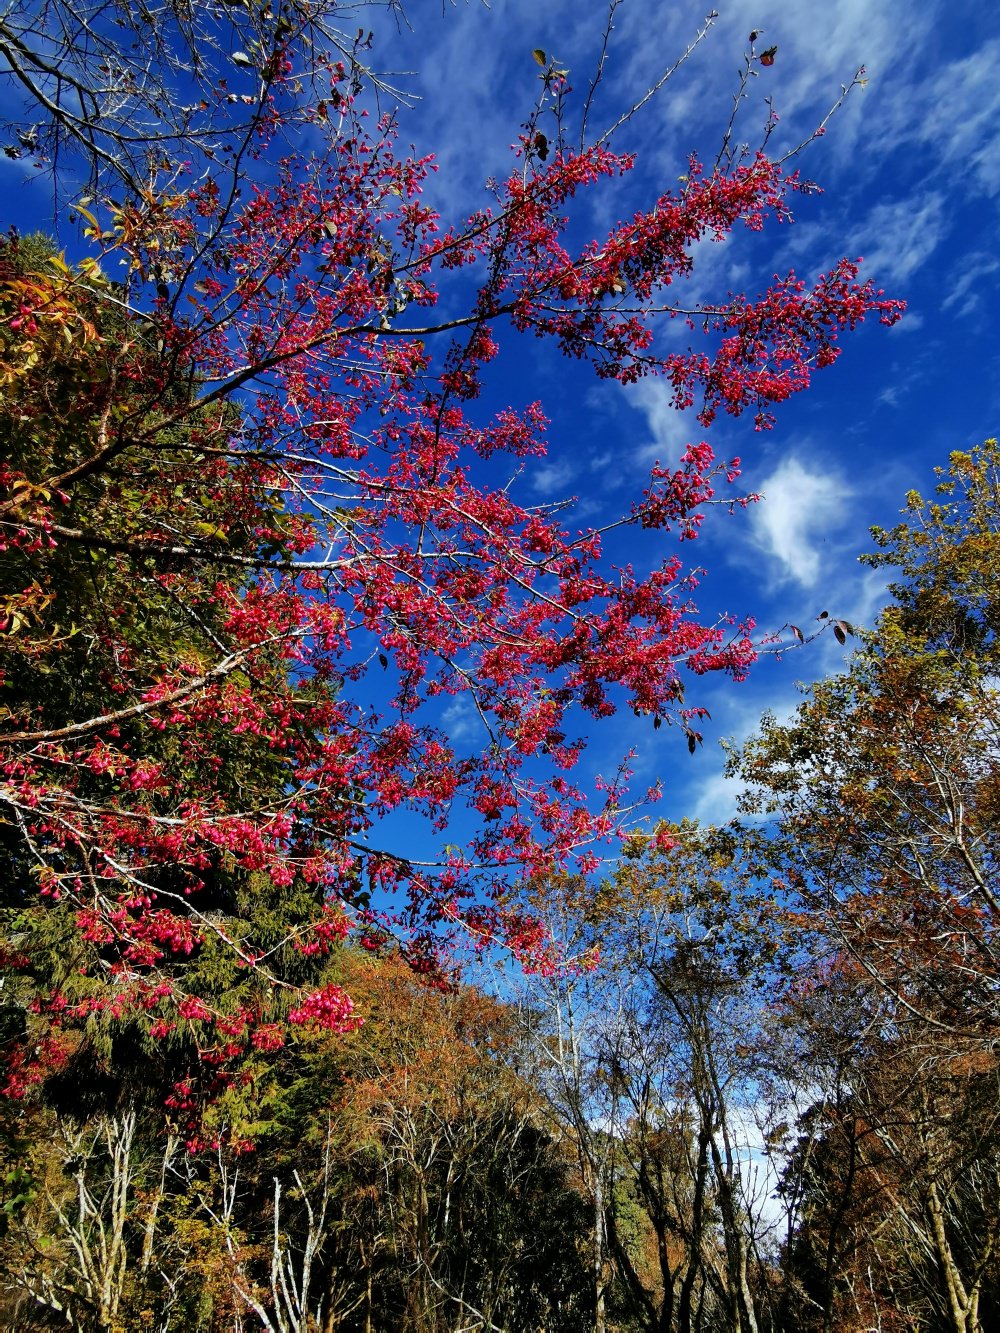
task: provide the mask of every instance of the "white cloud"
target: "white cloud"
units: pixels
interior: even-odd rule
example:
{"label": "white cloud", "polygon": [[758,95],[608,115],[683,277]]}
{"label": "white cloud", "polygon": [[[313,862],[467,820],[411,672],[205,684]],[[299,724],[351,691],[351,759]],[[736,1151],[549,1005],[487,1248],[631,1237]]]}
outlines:
{"label": "white cloud", "polygon": [[[877,616],[890,600],[887,590],[887,576],[885,572],[861,567],[861,573],[856,566],[852,577],[837,585],[837,605],[831,608],[833,614],[842,616],[857,628],[873,628]],[[838,659],[830,668],[837,670],[846,650],[837,647],[836,640],[831,637],[827,647]],[[852,642],[848,640],[847,650],[852,651]],[[874,542],[868,541],[869,548],[874,546]]]}
{"label": "white cloud", "polygon": [[947,310],[955,305],[957,315],[962,316],[970,313],[980,305],[984,286],[994,286],[985,281],[1000,270],[1000,261],[991,255],[979,252],[963,256],[961,273],[956,277],[948,294],[942,302],[942,309]]}
{"label": "white cloud", "polygon": [[944,237],[947,229],[947,211],[945,198],[941,193],[932,192],[920,198],[909,198],[877,205],[871,212],[867,220],[852,238],[852,248],[865,257],[865,271],[878,281],[900,283],[911,277],[925,263]]}
{"label": "white cloud", "polygon": [[[758,731],[764,711],[771,711],[780,723],[790,721],[803,696],[790,673],[773,658],[763,658],[752,670],[748,681],[738,687],[728,683],[711,691],[701,701],[710,707],[714,736],[726,738],[726,743],[741,747]],[[672,813],[693,818],[706,825],[721,825],[737,817],[745,819],[749,816],[738,808],[740,798],[748,789],[743,778],[726,776],[724,754],[719,742],[706,739],[705,747],[696,751],[688,784],[679,803],[675,796]],[[806,658],[797,649],[783,657],[788,661],[797,656],[799,669]]]}
{"label": "white cloud", "polygon": [[441,717],[441,725],[453,745],[466,740],[477,734],[479,725],[478,715],[472,701],[466,695],[458,695],[443,711]]}
{"label": "white cloud", "polygon": [[533,493],[547,500],[567,498],[576,472],[575,467],[568,461],[551,460],[533,466],[530,475],[530,488]]}
{"label": "white cloud", "polygon": [[[715,155],[722,127],[728,118],[740,62],[751,28],[760,31],[763,43],[776,43],[779,51],[773,71],[750,84],[735,139],[757,141],[765,119],[764,96],[773,94],[782,119],[771,146],[781,153],[815,129],[841,89],[864,63],[871,81],[864,93],[854,92],[837,117],[836,131],[820,150],[828,161],[832,156],[842,166],[850,161],[854,174],[875,172],[878,154],[872,150],[871,124],[884,98],[891,95],[900,75],[931,42],[937,19],[933,0],[909,8],[902,20],[897,0],[837,0],[836,4],[791,3],[787,0],[735,0],[722,11],[712,32],[657,107],[657,129],[667,152],[690,148],[693,135],[702,139],[705,152]],[[682,50],[701,12],[688,5],[658,6],[655,42],[649,40],[650,14],[648,6],[625,6],[619,28],[620,48],[628,44],[625,87],[645,86],[655,75],[664,53]],[[697,83],[697,95],[693,97],[690,85]]]}
{"label": "white cloud", "polygon": [[843,503],[852,492],[835,472],[811,470],[796,456],[790,454],[762,483],[760,488],[763,498],[750,514],[752,541],[775,562],[771,577],[774,584],[794,582],[808,588],[815,586],[823,570],[822,547],[830,532],[844,526]]}
{"label": "white cloud", "polygon": [[700,440],[704,432],[691,412],[682,413],[672,403],[673,391],[670,385],[661,380],[647,378],[625,388],[628,403],[643,415],[650,434],[631,454],[637,464],[647,466],[658,460],[665,465],[675,464],[691,442]]}
{"label": "white cloud", "polygon": [[961,183],[963,176],[975,181],[979,189],[990,196],[1000,193],[1000,84],[997,78],[997,67],[1000,60],[1000,40],[994,39],[969,56],[943,65],[927,87],[925,115],[917,122],[920,139],[946,162],[961,169],[956,182]]}
{"label": "white cloud", "polygon": [[721,769],[717,769],[695,786],[695,790],[690,805],[690,816],[705,825],[721,825],[737,817],[741,813],[738,807],[739,799],[746,789],[746,784],[740,779],[727,777]]}
{"label": "white cloud", "polygon": [[923,315],[909,307],[902,318],[888,330],[889,336],[896,336],[915,332],[921,329],[925,323],[925,319]]}

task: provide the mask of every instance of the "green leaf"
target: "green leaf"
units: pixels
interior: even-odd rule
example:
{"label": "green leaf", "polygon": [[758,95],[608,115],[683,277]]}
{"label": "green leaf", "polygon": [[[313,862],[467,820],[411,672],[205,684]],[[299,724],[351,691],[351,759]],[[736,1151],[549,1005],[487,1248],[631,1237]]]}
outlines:
{"label": "green leaf", "polygon": [[229,541],[225,529],[209,522],[198,522],[193,525],[200,535],[209,538],[214,538],[223,541]]}
{"label": "green leaf", "polygon": [[532,53],[537,63],[544,68],[548,63],[545,51],[540,48],[535,48]]}
{"label": "green leaf", "polygon": [[95,230],[99,230],[99,225],[95,216],[86,208],[80,203],[70,205],[83,216],[91,225]]}

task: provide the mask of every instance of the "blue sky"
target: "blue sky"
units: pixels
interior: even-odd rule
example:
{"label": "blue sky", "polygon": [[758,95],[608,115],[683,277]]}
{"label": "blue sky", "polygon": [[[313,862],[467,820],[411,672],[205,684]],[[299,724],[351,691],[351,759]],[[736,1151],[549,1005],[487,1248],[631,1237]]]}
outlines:
{"label": "blue sky", "polygon": [[[808,630],[821,610],[870,625],[884,596],[882,576],[857,565],[872,524],[892,522],[909,488],[930,488],[935,464],[998,430],[1000,344],[992,316],[1000,283],[997,227],[1000,186],[1000,32],[987,7],[972,0],[903,6],[896,0],[743,0],[725,4],[709,35],[656,100],[629,128],[627,143],[639,152],[636,198],[677,179],[692,149],[715,158],[750,29],[778,48],[774,66],[754,82],[742,116],[747,138],[763,124],[766,93],[781,116],[776,148],[797,142],[814,127],[861,64],[868,75],[800,165],[825,193],[799,202],[796,225],[704,248],[694,289],[760,289],[774,272],[815,273],[842,255],[865,257],[864,271],[910,308],[891,332],[872,324],[850,338],[836,367],[818,374],[810,391],[782,408],[774,431],[757,435],[749,421],[719,420],[706,435],[719,455],[743,457],[745,489],[763,492],[762,503],[731,518],[716,512],[687,556],[709,570],[698,595],[703,614],[751,612],[765,631],[790,621]],[[597,53],[607,6],[575,0],[495,0],[491,8],[426,1],[409,6],[410,30],[378,24],[376,49],[419,99],[400,113],[403,140],[435,152],[443,166],[433,188],[445,213],[481,203],[483,179],[503,172],[516,128],[537,92],[536,46],[559,59],[582,97]],[[675,458],[687,440],[704,435],[691,416],[673,411],[666,386],[651,380],[625,390],[553,365],[545,370],[539,390],[552,421],[549,458],[525,481],[542,499],[575,494],[583,516],[602,515],[640,481],[653,458]],[[704,749],[689,758],[682,734],[622,715],[593,733],[588,765],[607,772],[623,749],[637,748],[636,787],[661,777],[668,791],[662,812],[716,819],[732,814],[735,791],[723,779],[719,737],[744,737],[766,707],[781,713],[794,706],[797,684],[838,669],[846,655],[829,635],[805,649],[759,662],[748,682],[702,681],[698,696],[713,712]],[[601,104],[609,121],[682,52],[706,15],[702,4],[624,0],[616,15]],[[515,354],[504,385],[512,401],[528,391],[526,368]]]}
{"label": "blue sky", "polygon": [[[651,379],[626,389],[506,338],[483,408],[541,398],[551,420],[549,457],[516,477],[521,496],[541,502],[575,495],[580,526],[626,510],[654,459],[675,460],[689,440],[708,438],[719,456],[744,459],[743,488],[763,493],[762,503],[732,517],[713,510],[700,539],[683,553],[708,571],[698,594],[703,617],[752,614],[764,632],[790,621],[808,630],[821,610],[870,625],[884,593],[881,578],[857,565],[871,524],[892,522],[908,488],[931,486],[933,466],[998,429],[1000,343],[991,320],[1000,278],[996,241],[1000,169],[1000,37],[988,6],[974,0],[903,5],[897,0],[723,0],[713,29],[654,102],[629,125],[618,146],[638,152],[638,169],[616,195],[603,194],[592,219],[596,234],[676,181],[693,149],[713,161],[725,125],[750,29],[778,48],[774,66],[752,82],[738,137],[756,138],[769,94],[782,119],[772,145],[779,153],[811,131],[863,63],[869,75],[800,164],[825,193],[798,201],[796,224],[700,247],[691,298],[760,289],[791,267],[810,277],[843,255],[866,257],[865,273],[910,305],[905,319],[890,332],[873,324],[846,341],[839,363],[817,375],[811,391],[781,408],[774,431],[757,435],[750,421],[719,420],[708,433],[671,407],[669,388]],[[449,220],[485,202],[484,181],[510,169],[509,147],[538,93],[537,46],[567,68],[580,101],[598,57],[607,6],[590,0],[497,0],[490,6],[409,0],[407,26],[384,7],[361,7],[350,20],[375,28],[372,58],[409,96],[399,111],[402,143],[436,155],[441,167],[427,196]],[[703,678],[688,698],[711,709],[704,749],[689,757],[682,733],[622,714],[592,732],[584,775],[613,772],[621,753],[635,747],[637,790],[661,778],[668,794],[660,812],[719,820],[732,813],[735,792],[723,782],[719,737],[745,737],[766,707],[781,713],[794,706],[797,685],[839,668],[846,654],[828,634],[805,649],[762,660],[745,684]],[[610,124],[674,61],[702,25],[707,7],[683,0],[621,0],[591,125]],[[51,193],[24,187],[25,165],[0,159],[8,224],[51,226]],[[457,738],[475,744],[468,708],[458,699],[444,719]]]}

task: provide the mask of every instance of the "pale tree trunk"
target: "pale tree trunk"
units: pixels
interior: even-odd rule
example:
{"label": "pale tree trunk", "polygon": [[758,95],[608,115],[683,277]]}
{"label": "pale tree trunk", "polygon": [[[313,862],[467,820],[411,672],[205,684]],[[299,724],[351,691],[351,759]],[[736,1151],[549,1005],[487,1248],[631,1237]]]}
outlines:
{"label": "pale tree trunk", "polygon": [[944,1212],[936,1181],[932,1180],[927,1191],[926,1205],[935,1252],[945,1289],[949,1316],[954,1333],[982,1333],[978,1316],[979,1280],[971,1290],[967,1289],[955,1260],[953,1251],[947,1235]]}
{"label": "pale tree trunk", "polygon": [[602,1180],[598,1174],[594,1181],[593,1191],[594,1197],[594,1253],[593,1257],[594,1271],[595,1307],[594,1327],[595,1333],[606,1333],[605,1300],[605,1251],[606,1247],[605,1234],[605,1205]]}
{"label": "pale tree trunk", "polygon": [[330,1176],[332,1157],[329,1131],[322,1162],[322,1174],[316,1186],[307,1187],[297,1170],[291,1174],[306,1216],[302,1245],[296,1249],[281,1225],[283,1188],[279,1177],[273,1177],[273,1207],[269,1305],[255,1292],[245,1273],[243,1262],[232,1236],[229,1220],[236,1195],[236,1178],[229,1182],[225,1164],[220,1156],[220,1169],[223,1187],[223,1210],[217,1215],[202,1201],[211,1219],[224,1230],[227,1248],[235,1267],[234,1290],[260,1320],[267,1333],[312,1333],[316,1329],[334,1329],[329,1287],[327,1283],[315,1301],[313,1295],[316,1264],[326,1231],[327,1214],[332,1195]]}
{"label": "pale tree trunk", "polygon": [[[24,1218],[24,1232],[28,1245],[23,1266],[10,1274],[10,1285],[20,1287],[39,1304],[59,1313],[69,1326],[79,1329],[107,1329],[121,1325],[122,1305],[131,1274],[142,1284],[159,1261],[157,1244],[161,1207],[167,1191],[167,1178],[178,1149],[178,1138],[169,1135],[161,1146],[159,1163],[153,1182],[146,1182],[146,1164],[139,1157],[138,1117],[133,1110],[114,1116],[101,1116],[82,1129],[60,1120],[56,1122],[56,1152],[73,1183],[64,1191],[49,1185],[39,1203],[39,1212]],[[142,1238],[138,1254],[130,1250],[130,1237],[138,1233]],[[139,1177],[146,1188],[140,1196],[135,1187]],[[60,1254],[54,1240],[65,1246]]]}

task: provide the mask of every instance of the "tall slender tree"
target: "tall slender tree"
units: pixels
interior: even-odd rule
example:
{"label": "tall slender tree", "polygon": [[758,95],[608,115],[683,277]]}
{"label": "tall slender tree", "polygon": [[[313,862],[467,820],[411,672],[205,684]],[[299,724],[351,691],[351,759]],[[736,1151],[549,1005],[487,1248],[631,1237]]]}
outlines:
{"label": "tall slender tree", "polygon": [[831,1328],[879,1309],[957,1331],[986,1328],[995,1301],[997,948],[996,864],[997,718],[996,682],[998,450],[992,439],[977,449],[953,453],[931,500],[911,491],[899,526],[874,532],[878,549],[868,563],[893,571],[892,600],[844,673],[814,686],[790,723],[768,719],[739,760],[754,803],[777,817],[787,882],[821,950],[801,984],[791,1030],[797,1034],[801,1088],[811,1089],[792,1164],[807,1207],[792,1252],[812,1265],[811,1292],[820,1313],[803,1325]]}

